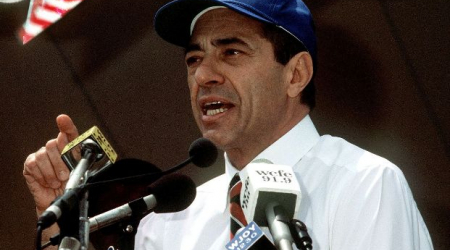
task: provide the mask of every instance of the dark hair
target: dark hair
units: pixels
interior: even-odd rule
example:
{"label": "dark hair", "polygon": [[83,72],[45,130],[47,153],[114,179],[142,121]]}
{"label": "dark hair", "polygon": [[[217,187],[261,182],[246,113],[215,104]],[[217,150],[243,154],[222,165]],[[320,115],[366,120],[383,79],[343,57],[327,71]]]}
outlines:
{"label": "dark hair", "polygon": [[[282,29],[271,24],[263,23],[262,28],[262,36],[272,43],[273,48],[276,61],[282,64],[282,65],[286,65],[292,57],[299,53],[304,51],[308,51],[304,45],[293,36],[287,32]],[[301,103],[305,104],[309,106],[311,110],[315,107],[315,88],[313,80],[315,74],[313,74],[313,77],[309,83],[304,89],[301,94]],[[314,72],[316,69],[315,60],[313,58],[313,64]]]}

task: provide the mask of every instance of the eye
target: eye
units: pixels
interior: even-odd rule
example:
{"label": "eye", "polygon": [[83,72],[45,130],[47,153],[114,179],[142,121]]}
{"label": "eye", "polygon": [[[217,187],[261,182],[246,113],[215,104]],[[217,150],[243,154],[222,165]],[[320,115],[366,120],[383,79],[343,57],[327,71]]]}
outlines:
{"label": "eye", "polygon": [[225,55],[229,56],[233,56],[238,55],[242,53],[240,50],[234,49],[226,49],[224,52]]}
{"label": "eye", "polygon": [[188,67],[192,67],[199,63],[201,60],[201,58],[197,56],[187,56],[185,60],[185,62]]}

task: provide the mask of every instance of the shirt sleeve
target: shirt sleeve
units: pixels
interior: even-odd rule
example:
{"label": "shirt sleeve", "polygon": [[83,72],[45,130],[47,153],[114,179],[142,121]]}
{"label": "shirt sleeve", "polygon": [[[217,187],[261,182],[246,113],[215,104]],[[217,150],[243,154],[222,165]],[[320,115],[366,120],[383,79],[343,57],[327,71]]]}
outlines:
{"label": "shirt sleeve", "polygon": [[371,166],[355,172],[345,183],[334,205],[334,209],[330,209],[330,250],[339,250],[362,249],[369,250],[396,250],[405,249],[424,250],[433,249],[429,233],[413,198],[409,187],[403,174],[394,164],[383,166]]}

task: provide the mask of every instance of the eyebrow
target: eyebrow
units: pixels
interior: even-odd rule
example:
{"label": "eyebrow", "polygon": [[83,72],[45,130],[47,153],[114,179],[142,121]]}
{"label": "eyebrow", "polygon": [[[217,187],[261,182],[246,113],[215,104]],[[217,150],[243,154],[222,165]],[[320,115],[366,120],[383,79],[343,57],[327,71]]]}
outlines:
{"label": "eyebrow", "polygon": [[[216,47],[218,47],[232,44],[236,44],[248,47],[250,48],[250,45],[246,42],[239,38],[235,37],[229,37],[225,38],[219,38],[212,41],[211,44]],[[190,52],[193,51],[198,51],[202,50],[200,44],[196,43],[190,43],[185,49],[185,55]]]}
{"label": "eyebrow", "polygon": [[200,51],[201,49],[200,45],[199,44],[195,44],[191,43],[190,44],[189,43],[185,49],[185,55],[190,52],[193,51]]}
{"label": "eyebrow", "polygon": [[242,39],[235,37],[230,37],[228,38],[224,38],[213,40],[212,44],[215,46],[220,46],[233,44],[237,44],[247,46],[249,47],[248,43],[244,42]]}

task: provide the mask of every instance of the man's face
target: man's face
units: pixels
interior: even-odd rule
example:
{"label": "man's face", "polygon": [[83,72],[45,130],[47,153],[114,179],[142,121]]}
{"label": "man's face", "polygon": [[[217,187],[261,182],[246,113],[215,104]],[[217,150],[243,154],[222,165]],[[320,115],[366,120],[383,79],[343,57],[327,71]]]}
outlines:
{"label": "man's face", "polygon": [[276,61],[271,43],[261,36],[261,24],[254,20],[236,13],[228,9],[217,9],[205,13],[196,23],[186,55],[186,60],[192,108],[195,119],[204,137],[209,139],[225,151],[232,150],[242,150],[268,141],[272,142],[280,136],[279,132],[286,126],[288,105],[288,97],[286,93],[288,82],[285,67]]}

